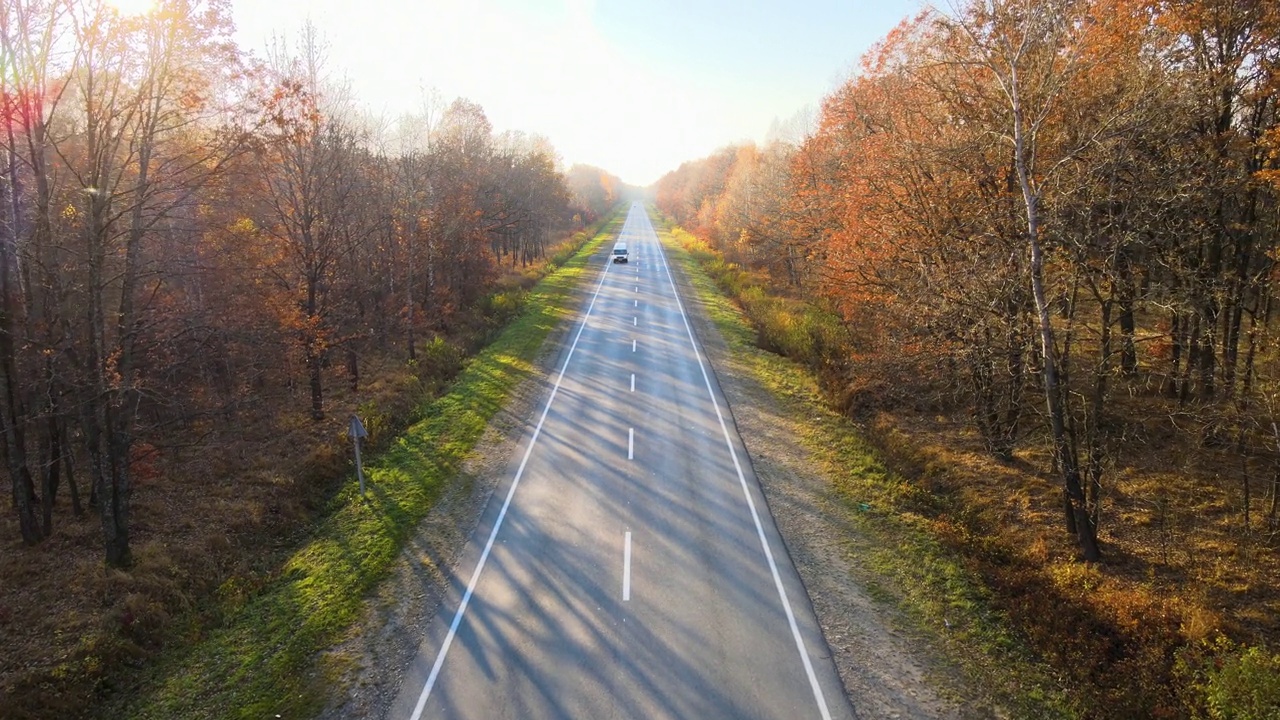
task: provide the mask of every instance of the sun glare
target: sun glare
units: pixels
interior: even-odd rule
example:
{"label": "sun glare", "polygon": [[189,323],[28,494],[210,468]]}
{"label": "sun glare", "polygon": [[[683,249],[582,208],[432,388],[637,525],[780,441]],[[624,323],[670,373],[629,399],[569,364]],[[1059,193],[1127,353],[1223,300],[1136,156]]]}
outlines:
{"label": "sun glare", "polygon": [[155,8],[156,0],[107,0],[107,4],[118,12],[121,16],[134,16],[146,14]]}

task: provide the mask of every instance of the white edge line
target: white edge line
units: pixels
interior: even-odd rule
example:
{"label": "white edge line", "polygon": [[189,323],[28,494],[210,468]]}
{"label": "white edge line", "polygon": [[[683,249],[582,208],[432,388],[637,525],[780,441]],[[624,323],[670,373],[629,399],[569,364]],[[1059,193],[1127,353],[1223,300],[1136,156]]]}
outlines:
{"label": "white edge line", "polygon": [[632,532],[626,531],[624,538],[624,559],[622,601],[629,601],[631,592],[631,568]]}
{"label": "white edge line", "polygon": [[[773,555],[745,478],[742,468],[704,363],[674,282],[662,245],[659,240],[658,245],[660,256],[700,369],[734,466],[769,567],[814,696],[824,720],[830,720],[831,716],[796,620]],[[644,218],[648,220],[647,210]]]}
{"label": "white edge line", "polygon": [[420,720],[423,710],[437,679],[445,658],[468,606],[478,580],[487,560],[533,449],[540,435],[544,423],[590,316],[612,263],[606,263],[604,271],[558,375],[555,383],[517,470],[466,590],[455,614],[448,632],[418,699],[411,720]]}

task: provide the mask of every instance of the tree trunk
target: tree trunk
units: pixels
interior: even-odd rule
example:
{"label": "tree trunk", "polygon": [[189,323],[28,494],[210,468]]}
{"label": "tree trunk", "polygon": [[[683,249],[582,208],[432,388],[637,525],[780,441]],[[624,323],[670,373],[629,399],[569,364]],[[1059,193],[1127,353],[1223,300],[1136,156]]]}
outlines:
{"label": "tree trunk", "polygon": [[[1271,486],[1271,500],[1268,515],[1268,529],[1273,532],[1277,529],[1278,511],[1280,511],[1280,462],[1274,462],[1273,467]],[[1276,443],[1276,450],[1280,452],[1280,429],[1275,422],[1272,422],[1273,437]]]}
{"label": "tree trunk", "polygon": [[1199,362],[1199,388],[1201,399],[1212,400],[1216,393],[1215,381],[1216,377],[1216,336],[1217,326],[1221,313],[1221,307],[1217,300],[1211,299],[1206,303],[1202,333],[1200,341]]}
{"label": "tree trunk", "polygon": [[308,374],[311,404],[311,415],[313,420],[319,421],[325,418],[323,392],[323,350],[319,347],[321,342],[318,312],[318,288],[319,280],[314,273],[309,273],[307,279],[306,326],[305,349],[305,364]]}
{"label": "tree trunk", "polygon": [[129,517],[131,493],[131,479],[128,454],[131,447],[131,438],[124,436],[109,441],[108,454],[109,459],[108,472],[103,479],[108,484],[106,498],[101,504],[106,556],[106,562],[110,567],[127,568],[132,564],[129,525]]}
{"label": "tree trunk", "polygon": [[13,149],[12,125],[10,125],[5,160],[7,164],[5,176],[0,181],[3,186],[5,203],[1,209],[0,224],[7,226],[0,234],[0,376],[0,389],[3,393],[0,424],[4,437],[4,455],[11,482],[13,505],[18,515],[20,534],[25,544],[34,545],[43,539],[36,508],[35,488],[28,462],[25,430],[27,411],[22,395],[23,382],[18,376],[17,346],[17,326],[23,303],[19,275],[17,247],[19,221],[21,216],[16,159]]}
{"label": "tree trunk", "polygon": [[1251,530],[1251,486],[1248,463],[1248,454],[1246,450],[1245,435],[1243,425],[1237,430],[1237,450],[1241,463],[1242,483],[1243,519],[1244,530],[1247,535]]}
{"label": "tree trunk", "polygon": [[406,243],[406,275],[405,292],[406,314],[406,334],[407,356],[410,361],[416,361],[416,341],[414,327],[415,326],[413,288],[414,283],[413,270],[416,260],[413,247],[413,241],[419,229],[419,225],[416,221],[413,230],[407,234]]}
{"label": "tree trunk", "polygon": [[1075,525],[1075,534],[1085,560],[1090,562],[1099,560],[1101,556],[1094,528],[1088,512],[1075,453],[1070,450],[1067,434],[1063,394],[1058,377],[1058,361],[1051,316],[1051,308],[1047,300],[1043,276],[1044,262],[1039,233],[1038,194],[1033,190],[1022,128],[1024,123],[1017,87],[1018,80],[1016,76],[1011,80],[1013,104],[1013,121],[1015,152],[1014,161],[1025,206],[1030,257],[1030,277],[1039,323],[1039,331],[1043,355],[1043,378],[1053,446],[1053,453],[1061,473],[1069,509]]}
{"label": "tree trunk", "polygon": [[311,404],[311,415],[313,420],[318,421],[325,419],[323,393],[323,384],[322,359],[319,352],[309,343],[305,360],[308,372]]}
{"label": "tree trunk", "polygon": [[1237,295],[1232,304],[1229,312],[1224,317],[1222,357],[1223,385],[1225,397],[1229,399],[1234,396],[1239,355],[1239,343],[1242,325],[1244,306],[1244,299],[1242,290],[1236,290],[1233,294]]}
{"label": "tree trunk", "polygon": [[1092,395],[1086,434],[1086,441],[1088,456],[1088,479],[1087,498],[1092,524],[1095,530],[1099,526],[1101,501],[1104,452],[1101,427],[1110,370],[1112,337],[1111,326],[1112,300],[1108,299],[1101,304],[1101,318],[1099,360],[1094,372]]}
{"label": "tree trunk", "polygon": [[[11,481],[13,504],[18,516],[20,533],[25,544],[34,546],[44,538],[36,511],[36,493],[26,454],[26,436],[22,425],[25,417],[15,370],[11,315],[5,307],[0,309],[0,373],[4,374],[0,382],[0,387],[3,391],[3,414],[0,419],[4,437],[3,453]],[[8,307],[12,303],[8,293],[4,292],[5,297],[0,303]],[[4,260],[0,259],[0,275],[7,272]]]}
{"label": "tree trunk", "polygon": [[42,476],[43,480],[42,494],[43,526],[44,535],[48,537],[52,534],[53,520],[53,510],[56,498],[56,494],[60,480],[60,472],[62,465],[62,456],[61,440],[57,418],[51,413],[48,420],[48,450],[47,455],[48,461]]}
{"label": "tree trunk", "polygon": [[[86,436],[94,472],[94,486],[102,528],[106,564],[111,567],[126,568],[131,562],[128,527],[128,515],[131,490],[128,473],[128,451],[130,441],[127,425],[119,415],[128,411],[127,399],[116,385],[127,385],[131,378],[119,376],[122,361],[127,361],[118,350],[123,350],[122,346],[109,347],[107,343],[107,313],[104,306],[107,293],[105,273],[112,199],[108,191],[101,190],[90,194],[90,220],[87,228],[89,253],[89,289],[87,363],[89,382],[84,403]],[[108,174],[103,168],[94,188],[101,188],[103,178]],[[118,315],[117,328],[128,327]],[[112,355],[116,355],[114,367],[108,367]],[[129,274],[129,262],[126,257],[126,278]]]}
{"label": "tree trunk", "polygon": [[65,419],[59,421],[60,442],[62,449],[62,455],[67,485],[72,504],[73,515],[78,518],[83,516],[84,510],[79,488],[74,471],[74,452],[71,445],[68,441],[67,423]]}
{"label": "tree trunk", "polygon": [[1119,295],[1116,299],[1119,306],[1118,320],[1121,333],[1121,350],[1120,365],[1122,373],[1129,378],[1137,374],[1137,361],[1135,343],[1135,320],[1134,313],[1135,293],[1133,273],[1131,264],[1127,258],[1122,258],[1120,265]]}
{"label": "tree trunk", "polygon": [[1280,510],[1280,465],[1272,470],[1273,472],[1271,491],[1271,501],[1268,516],[1268,527],[1270,531],[1274,532],[1277,527],[1278,510]]}
{"label": "tree trunk", "polygon": [[1186,333],[1186,345],[1188,353],[1179,383],[1179,403],[1185,405],[1190,399],[1192,388],[1192,381],[1193,371],[1198,365],[1198,360],[1201,349],[1201,317],[1195,313],[1189,321],[1190,326]]}

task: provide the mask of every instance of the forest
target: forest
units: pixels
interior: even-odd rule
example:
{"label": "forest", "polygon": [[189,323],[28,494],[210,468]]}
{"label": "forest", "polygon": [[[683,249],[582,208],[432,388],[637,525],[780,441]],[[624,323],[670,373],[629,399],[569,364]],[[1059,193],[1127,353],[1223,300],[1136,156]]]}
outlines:
{"label": "forest", "polygon": [[[1280,639],[1276,552],[1280,540],[1280,337],[1275,303],[1277,250],[1280,249],[1280,9],[1274,2],[1148,0],[965,1],[952,11],[928,10],[898,26],[824,100],[814,125],[802,137],[740,145],[683,165],[655,187],[659,208],[721,255],[721,284],[735,293],[760,330],[761,342],[809,364],[820,373],[831,401],[884,438],[906,435],[912,442],[974,448],[968,474],[938,481],[972,520],[954,540],[999,593],[1001,604],[1073,685],[1117,717],[1275,717],[1280,656],[1221,650],[1235,642],[1274,647]],[[1190,666],[1199,651],[1250,679],[1229,691],[1211,688],[1207,700],[1186,701],[1185,690],[1206,685]],[[808,321],[780,315],[767,296],[809,300]],[[1258,703],[1251,712],[1214,705],[1214,692]]]}
{"label": "forest", "polygon": [[[520,306],[526,289],[619,200],[620,180],[594,167],[566,169],[547,139],[512,131],[496,133],[479,104],[424,91],[419,112],[391,119],[368,116],[326,60],[325,40],[311,27],[276,41],[260,58],[235,46],[227,3],[174,0],[141,15],[123,15],[104,2],[16,0],[0,6],[0,432],[9,509],[0,522],[7,549],[0,563],[0,715],[39,711],[69,717],[84,712],[86,697],[103,695],[102,678],[165,645],[172,618],[192,610],[212,591],[258,576],[270,553],[319,511],[349,461],[333,448],[351,413],[359,409],[375,435],[385,435]],[[278,476],[256,471],[255,460],[278,468]]]}
{"label": "forest", "polygon": [[[1264,717],[1280,712],[1280,310],[1274,304],[1280,244],[1280,5],[1264,0],[970,0],[904,20],[825,98],[812,126],[792,137],[728,147],[667,173],[651,190],[660,211],[693,234],[685,238],[756,325],[761,346],[798,359],[820,376],[829,403],[859,424],[925,501],[902,509],[986,583],[992,605],[1090,717]],[[349,467],[343,431],[355,411],[383,443],[520,308],[532,283],[582,245],[630,189],[598,167],[563,165],[545,137],[494,129],[479,103],[422,91],[419,112],[389,119],[369,115],[326,58],[325,41],[310,26],[256,56],[233,43],[229,6],[221,0],[168,0],[135,17],[93,0],[7,0],[0,7],[0,445],[10,509],[0,516],[0,705],[16,717],[81,716],[168,644],[190,642],[273,578],[274,562],[322,514]]]}

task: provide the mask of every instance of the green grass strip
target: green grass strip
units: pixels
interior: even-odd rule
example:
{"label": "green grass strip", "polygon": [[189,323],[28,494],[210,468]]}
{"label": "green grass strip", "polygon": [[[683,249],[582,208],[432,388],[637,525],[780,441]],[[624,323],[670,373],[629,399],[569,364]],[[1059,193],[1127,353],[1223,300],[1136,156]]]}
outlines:
{"label": "green grass strip", "polygon": [[135,702],[129,717],[155,719],[310,717],[322,708],[332,679],[316,667],[317,654],[336,643],[361,614],[366,596],[393,568],[403,546],[457,472],[493,416],[520,382],[530,376],[543,342],[557,325],[573,315],[576,306],[574,290],[589,271],[588,259],[622,224],[620,213],[566,263],[535,285],[522,311],[491,345],[474,357],[446,393],[428,404],[419,421],[365,467],[370,491],[362,502],[353,480],[334,501],[334,510],[319,522],[310,538],[286,563],[276,578],[223,625],[174,664],[155,690]]}
{"label": "green grass strip", "polygon": [[847,552],[860,560],[854,563],[858,581],[874,598],[895,608],[915,629],[935,638],[986,697],[1015,718],[1067,718],[1079,716],[1079,711],[993,610],[984,584],[933,536],[919,510],[938,500],[889,469],[851,420],[832,409],[822,395],[817,377],[805,365],[757,347],[757,328],[700,264],[724,260],[691,235],[668,224],[654,212],[654,224],[673,261],[684,270],[705,310],[727,343],[730,366],[747,373],[776,398],[782,408],[803,427],[802,443],[814,456],[845,519],[856,532],[843,539]]}

